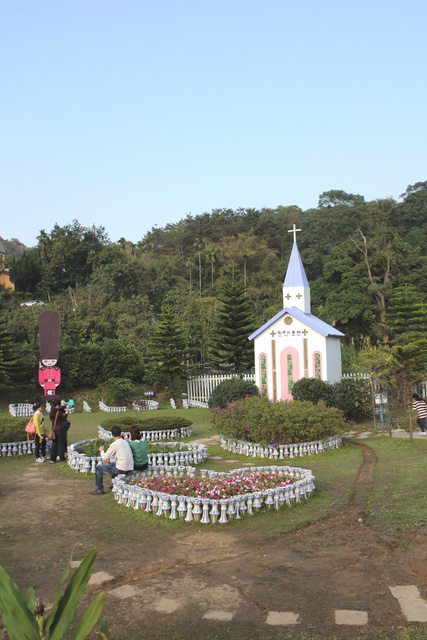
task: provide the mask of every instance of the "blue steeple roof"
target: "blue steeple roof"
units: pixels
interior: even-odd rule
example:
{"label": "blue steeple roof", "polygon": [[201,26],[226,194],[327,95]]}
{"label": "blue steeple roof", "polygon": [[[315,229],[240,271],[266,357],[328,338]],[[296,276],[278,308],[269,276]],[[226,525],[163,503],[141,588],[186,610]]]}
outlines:
{"label": "blue steeple roof", "polygon": [[296,242],[294,241],[292,250],[283,286],[286,287],[297,287],[304,286],[309,288],[309,285],[302,262],[298,248]]}

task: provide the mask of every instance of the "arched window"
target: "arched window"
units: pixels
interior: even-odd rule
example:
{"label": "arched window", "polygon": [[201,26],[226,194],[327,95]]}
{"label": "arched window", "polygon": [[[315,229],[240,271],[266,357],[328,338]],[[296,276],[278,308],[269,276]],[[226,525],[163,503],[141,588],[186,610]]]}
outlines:
{"label": "arched window", "polygon": [[299,369],[300,371],[299,362],[299,355],[296,349],[292,347],[288,347],[282,351],[280,357],[281,385],[281,400],[292,400],[292,384],[300,379]]}
{"label": "arched window", "polygon": [[264,352],[259,355],[259,369],[260,389],[260,393],[261,397],[268,397],[268,369],[267,367],[268,363],[267,356]]}
{"label": "arched window", "polygon": [[313,353],[313,377],[320,380],[322,379],[322,363],[321,352],[317,351]]}

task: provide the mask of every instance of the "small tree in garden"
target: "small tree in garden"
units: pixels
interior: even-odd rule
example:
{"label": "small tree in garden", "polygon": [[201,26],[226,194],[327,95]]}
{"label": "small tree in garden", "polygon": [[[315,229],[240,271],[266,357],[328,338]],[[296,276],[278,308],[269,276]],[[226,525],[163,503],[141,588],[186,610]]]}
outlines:
{"label": "small tree in garden", "polygon": [[216,315],[209,351],[212,359],[213,366],[220,370],[236,371],[241,379],[243,370],[253,365],[253,345],[247,340],[254,328],[254,324],[251,299],[247,296],[247,291],[241,281],[240,272],[235,266],[226,271],[220,291],[219,300],[220,305]]}

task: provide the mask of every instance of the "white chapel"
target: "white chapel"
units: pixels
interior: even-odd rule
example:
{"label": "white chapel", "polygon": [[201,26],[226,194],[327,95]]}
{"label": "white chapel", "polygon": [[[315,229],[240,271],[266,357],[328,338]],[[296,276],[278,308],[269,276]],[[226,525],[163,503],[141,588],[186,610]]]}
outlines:
{"label": "white chapel", "polygon": [[303,377],[313,377],[333,383],[341,380],[341,345],[340,341],[344,334],[311,314],[310,289],[296,242],[296,233],[301,229],[296,229],[294,223],[292,231],[294,237],[293,246],[283,286],[283,309],[248,338],[254,341],[255,359],[255,373],[256,383],[262,396],[274,400],[292,400],[292,384]]}

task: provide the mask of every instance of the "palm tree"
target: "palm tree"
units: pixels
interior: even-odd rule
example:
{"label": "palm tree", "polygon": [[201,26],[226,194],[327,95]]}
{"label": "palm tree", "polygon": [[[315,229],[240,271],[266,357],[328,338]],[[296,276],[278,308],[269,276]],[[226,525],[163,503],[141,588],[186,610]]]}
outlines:
{"label": "palm tree", "polygon": [[191,292],[192,284],[192,268],[194,265],[194,260],[191,256],[187,258],[186,262],[186,266],[189,267],[190,273],[190,290]]}
{"label": "palm tree", "polygon": [[206,250],[206,255],[211,264],[211,283],[213,287],[214,281],[214,266],[216,258],[216,253],[215,246],[211,248]]}
{"label": "palm tree", "polygon": [[200,298],[202,295],[202,289],[201,268],[201,251],[203,250],[204,246],[203,242],[200,238],[196,238],[195,243],[194,241],[193,248],[198,252],[199,272],[199,292]]}

